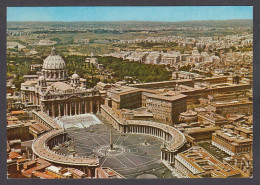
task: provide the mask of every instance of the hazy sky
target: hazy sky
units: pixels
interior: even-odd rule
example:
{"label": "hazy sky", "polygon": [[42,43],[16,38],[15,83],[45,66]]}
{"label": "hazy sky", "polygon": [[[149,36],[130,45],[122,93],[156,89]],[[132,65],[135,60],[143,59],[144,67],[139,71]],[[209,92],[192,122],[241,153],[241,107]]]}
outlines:
{"label": "hazy sky", "polygon": [[67,22],[76,21],[174,21],[205,20],[217,20],[240,19],[253,19],[253,6],[152,6],[154,7],[144,6],[127,6],[123,7],[123,6],[114,7],[108,6],[104,7],[100,6],[94,6],[90,7],[7,7],[7,21],[69,21]]}

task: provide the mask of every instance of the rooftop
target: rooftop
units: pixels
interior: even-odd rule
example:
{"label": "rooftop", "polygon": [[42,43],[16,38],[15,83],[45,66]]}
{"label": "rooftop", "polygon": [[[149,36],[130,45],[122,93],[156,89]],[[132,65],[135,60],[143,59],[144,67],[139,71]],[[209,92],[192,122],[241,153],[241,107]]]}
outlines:
{"label": "rooftop", "polygon": [[[196,169],[196,172],[191,175],[198,175],[198,177],[201,177],[206,174],[209,173],[215,178],[222,178],[235,176],[240,174],[240,172],[234,168],[229,165],[226,165],[221,162],[215,158],[205,150],[204,149],[200,147],[195,146],[183,152],[177,155],[186,161]],[[185,165],[187,164],[182,163]]]}
{"label": "rooftop", "polygon": [[239,135],[240,134],[236,134],[232,131],[227,129],[223,130],[225,129],[216,131],[216,133],[214,134],[221,136],[222,138],[226,138],[225,139],[230,141],[231,142],[233,143],[231,144],[237,145],[235,144],[244,143],[253,142],[253,140],[249,138],[245,138]]}
{"label": "rooftop", "polygon": [[253,102],[248,100],[242,100],[244,101],[240,100],[235,100],[233,101],[218,102],[214,102],[210,103],[211,106],[218,107],[230,106],[234,105],[245,104],[253,104]]}
{"label": "rooftop", "polygon": [[74,89],[74,88],[70,86],[70,85],[63,82],[56,82],[51,85],[57,88],[57,89],[63,91],[70,90]]}

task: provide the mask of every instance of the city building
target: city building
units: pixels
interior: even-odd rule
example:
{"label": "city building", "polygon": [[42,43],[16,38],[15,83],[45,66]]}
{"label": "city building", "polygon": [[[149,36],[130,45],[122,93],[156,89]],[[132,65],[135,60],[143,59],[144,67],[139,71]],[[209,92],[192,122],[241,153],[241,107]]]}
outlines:
{"label": "city building", "polygon": [[96,178],[109,179],[116,179],[114,178],[121,179],[125,177],[123,176],[112,169],[108,167],[98,167],[100,168],[96,168]]}
{"label": "city building", "polygon": [[174,168],[175,174],[176,174],[178,178],[216,178],[241,177],[241,175],[240,171],[230,165],[226,164],[224,164],[218,160],[202,148],[197,146],[193,146],[193,147],[183,152],[177,154],[175,158]]}
{"label": "city building", "polygon": [[215,126],[220,126],[220,127],[224,125],[229,123],[229,120],[226,118],[220,115],[215,113],[216,112],[204,111],[206,112],[202,112],[198,113],[198,121],[199,121],[204,124],[206,125],[209,124]]}
{"label": "city building", "polygon": [[184,134],[189,137],[186,137],[188,142],[192,143],[192,145],[193,145],[198,142],[207,141],[211,141],[212,139],[212,134],[216,131],[220,129],[220,127],[214,126],[203,126],[199,125],[201,126],[194,126],[189,128],[185,128],[184,130]]}
{"label": "city building", "polygon": [[21,139],[22,141],[30,139],[29,125],[22,123],[17,117],[13,116],[8,116],[7,119],[7,138],[8,140]]}
{"label": "city building", "polygon": [[[248,133],[244,131],[242,133],[239,131],[244,129],[241,128],[240,129],[236,129],[236,131],[234,131],[231,129],[225,129],[219,130],[212,134],[212,145],[215,146],[226,153],[230,155],[234,155],[248,153],[252,151],[253,149],[253,139],[249,137],[249,138],[244,137],[241,135],[247,136],[244,134]],[[238,134],[241,133],[243,135]]]}
{"label": "city building", "polygon": [[209,110],[221,115],[226,116],[230,114],[240,114],[249,115],[253,113],[253,102],[249,100],[233,100],[235,101],[218,102],[214,102],[209,104],[208,107]]}
{"label": "city building", "polygon": [[148,94],[150,95],[147,95],[146,104],[147,110],[153,113],[154,118],[157,119],[165,120],[167,123],[171,123],[171,124],[179,122],[179,117],[180,113],[185,112],[187,107],[187,96],[182,94],[170,96],[166,96],[155,94],[157,95],[152,94]]}
{"label": "city building", "polygon": [[57,43],[57,42],[47,39],[42,39],[44,40],[40,40],[38,43],[39,46],[51,46]]}

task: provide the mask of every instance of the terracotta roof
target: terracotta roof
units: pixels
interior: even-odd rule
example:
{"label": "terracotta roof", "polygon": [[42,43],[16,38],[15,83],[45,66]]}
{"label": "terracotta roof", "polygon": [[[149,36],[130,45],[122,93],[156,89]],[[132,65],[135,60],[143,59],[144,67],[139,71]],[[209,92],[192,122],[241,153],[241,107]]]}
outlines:
{"label": "terracotta roof", "polygon": [[20,163],[27,161],[27,159],[21,158],[23,159],[18,159],[17,162]]}
{"label": "terracotta roof", "polygon": [[32,174],[37,177],[45,179],[54,179],[55,177],[55,176],[41,172],[37,171],[35,172],[32,173]]}
{"label": "terracotta roof", "polygon": [[9,154],[9,158],[13,159],[16,158],[21,157],[21,155],[16,152],[10,152]]}
{"label": "terracotta roof", "polygon": [[51,165],[48,161],[38,158],[37,160],[30,161],[24,164],[24,165],[28,165],[29,166],[33,164],[37,163],[37,165],[24,171],[23,172],[24,175],[27,176],[31,176],[34,171],[36,171],[44,169]]}
{"label": "terracotta roof", "polygon": [[73,168],[72,171],[72,173],[76,174],[78,176],[82,176],[87,175],[85,173],[80,170]]}
{"label": "terracotta roof", "polygon": [[19,111],[11,111],[11,115],[24,114],[26,112],[21,110]]}
{"label": "terracotta roof", "polygon": [[51,118],[45,113],[41,111],[35,112],[37,111],[33,111],[33,113],[34,113],[44,120],[45,122],[46,120],[47,124],[49,124],[52,128],[56,129],[60,129],[61,128],[60,125],[59,125]]}
{"label": "terracotta roof", "polygon": [[39,124],[31,124],[30,127],[30,129],[37,133],[38,134],[42,133],[46,131],[49,131],[51,129],[43,125]]}

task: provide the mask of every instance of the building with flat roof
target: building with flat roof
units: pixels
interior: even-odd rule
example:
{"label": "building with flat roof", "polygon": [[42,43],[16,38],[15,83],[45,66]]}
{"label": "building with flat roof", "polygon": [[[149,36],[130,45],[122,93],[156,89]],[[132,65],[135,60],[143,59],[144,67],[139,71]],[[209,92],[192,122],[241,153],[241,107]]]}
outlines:
{"label": "building with flat roof", "polygon": [[151,90],[139,88],[131,87],[123,85],[119,87],[108,90],[108,96],[105,102],[111,108],[116,112],[120,111],[122,109],[134,109],[142,107],[146,108],[148,112],[152,113],[154,119],[161,120],[169,124],[177,123],[179,120],[179,114],[186,111],[187,103],[187,96],[185,95],[173,92],[161,92],[157,90]]}
{"label": "building with flat roof", "polygon": [[253,112],[253,102],[248,100],[233,100],[235,101],[217,102],[213,102],[208,105],[208,109],[211,111],[215,112],[221,115],[226,116],[230,114],[246,114],[244,115],[252,114]]}
{"label": "building with flat roof", "polygon": [[187,140],[190,141],[191,141],[191,143],[203,141],[207,141],[207,140],[211,141],[212,137],[212,134],[216,132],[215,131],[220,129],[220,127],[214,126],[208,126],[204,127],[196,126],[198,127],[185,128],[185,132],[184,130],[185,135],[188,135]]}
{"label": "building with flat roof", "polygon": [[159,119],[164,120],[168,123],[172,123],[171,124],[179,122],[179,116],[181,112],[185,112],[187,107],[187,96],[182,94],[170,96],[158,95],[159,94],[153,95],[155,94],[149,94],[148,96],[147,94],[146,106],[148,111],[152,112],[155,119]]}
{"label": "building with flat roof", "polygon": [[241,177],[241,172],[230,165],[226,164],[224,164],[218,160],[202,148],[197,146],[193,146],[193,147],[183,152],[177,154],[175,158],[174,171],[177,177],[180,178],[218,178],[237,177]]}
{"label": "building with flat roof", "polygon": [[114,110],[126,108],[124,109],[134,109],[142,106],[142,92],[140,89],[126,86],[122,86],[122,87],[111,89],[108,92],[108,96],[112,101],[112,107]]}
{"label": "building with flat roof", "polygon": [[212,145],[216,146],[218,148],[228,154],[231,155],[241,154],[251,152],[253,148],[253,139],[244,137],[242,135],[238,134],[240,129],[236,129],[236,131],[234,131],[230,129],[221,129],[223,130],[219,130],[212,134]]}
{"label": "building with flat roof", "polygon": [[30,138],[29,125],[27,125],[21,122],[17,117],[13,116],[8,116],[7,119],[7,140],[20,139],[24,141],[24,140],[28,140]]}

